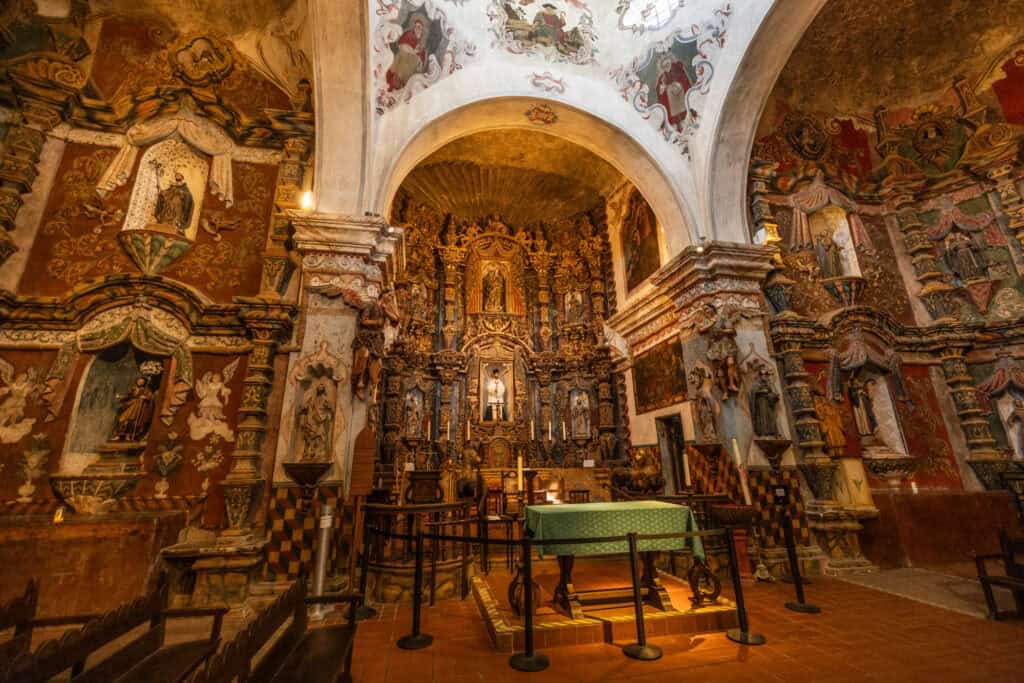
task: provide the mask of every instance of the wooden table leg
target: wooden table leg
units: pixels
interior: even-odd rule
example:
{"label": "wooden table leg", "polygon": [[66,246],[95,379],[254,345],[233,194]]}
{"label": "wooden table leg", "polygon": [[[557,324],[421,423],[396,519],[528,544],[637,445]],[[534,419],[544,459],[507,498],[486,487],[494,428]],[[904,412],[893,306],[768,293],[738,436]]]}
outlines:
{"label": "wooden table leg", "polygon": [[641,551],[641,556],[643,567],[643,571],[641,579],[641,586],[648,589],[644,600],[657,609],[664,611],[674,609],[669,596],[667,589],[661,584],[656,567],[657,551]]}
{"label": "wooden table leg", "polygon": [[573,555],[561,555],[557,556],[560,573],[558,584],[555,589],[554,596],[555,602],[573,619],[583,618],[583,611],[574,587],[572,579],[572,571],[575,559]]}

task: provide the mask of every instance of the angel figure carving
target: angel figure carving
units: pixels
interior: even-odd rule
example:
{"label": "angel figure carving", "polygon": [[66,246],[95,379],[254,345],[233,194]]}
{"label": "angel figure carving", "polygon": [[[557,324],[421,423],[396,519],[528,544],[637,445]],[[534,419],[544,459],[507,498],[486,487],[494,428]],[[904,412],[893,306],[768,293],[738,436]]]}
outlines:
{"label": "angel figure carving", "polygon": [[0,429],[0,443],[16,443],[26,436],[31,430],[37,418],[25,418],[25,410],[30,400],[34,400],[43,389],[35,368],[30,368],[25,372],[15,375],[14,365],[0,357]]}
{"label": "angel figure carving", "polygon": [[198,441],[214,433],[230,443],[234,441],[234,433],[227,423],[224,409],[231,392],[227,385],[231,381],[241,359],[237,358],[218,372],[208,371],[196,383],[195,390],[199,403],[196,411],[188,417],[191,439]]}

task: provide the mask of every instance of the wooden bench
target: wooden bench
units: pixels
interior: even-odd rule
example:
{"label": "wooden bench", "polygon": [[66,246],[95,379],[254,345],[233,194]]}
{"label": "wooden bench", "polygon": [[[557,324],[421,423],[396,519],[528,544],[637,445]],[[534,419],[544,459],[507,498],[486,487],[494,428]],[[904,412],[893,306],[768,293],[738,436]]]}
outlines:
{"label": "wooden bench", "polygon": [[[356,610],[362,599],[359,594],[333,594],[307,598],[305,580],[302,576],[210,660],[205,667],[194,674],[189,683],[254,683],[275,682],[330,683],[351,681],[351,664],[356,628]],[[346,623],[308,629],[307,606],[314,604],[332,604],[346,601],[351,605]],[[290,617],[290,623],[261,658],[260,653]]]}
{"label": "wooden bench", "polygon": [[[989,618],[1000,619],[1011,616],[1024,617],[1024,563],[1017,556],[1024,558],[1024,538],[1011,539],[1003,529],[999,531],[1000,553],[978,554],[974,556],[977,568],[979,581],[983,589],[989,612]],[[992,589],[993,585],[1008,589],[1013,593],[1016,606],[1015,611],[999,611]],[[1002,559],[1005,575],[990,575],[987,570],[986,561]]]}
{"label": "wooden bench", "polygon": [[[167,575],[161,575],[154,590],[102,616],[79,618],[79,622],[90,619],[83,627],[67,631],[59,638],[45,642],[33,653],[23,652],[14,658],[6,674],[0,677],[1,683],[41,683],[69,670],[71,683],[169,683],[183,680],[217,650],[222,621],[227,608],[184,609],[166,610],[168,588]],[[166,619],[178,617],[208,617],[214,617],[210,638],[164,646]],[[141,635],[130,638],[114,652],[94,664],[89,661],[97,652],[138,628],[149,624]],[[65,618],[51,620],[37,620],[32,623],[37,626],[67,623]]]}

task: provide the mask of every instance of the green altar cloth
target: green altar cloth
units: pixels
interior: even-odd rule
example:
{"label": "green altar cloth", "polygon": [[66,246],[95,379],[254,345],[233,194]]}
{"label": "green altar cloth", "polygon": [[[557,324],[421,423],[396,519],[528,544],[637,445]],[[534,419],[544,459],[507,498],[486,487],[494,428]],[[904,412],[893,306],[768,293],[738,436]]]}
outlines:
{"label": "green altar cloth", "polygon": [[[649,535],[699,531],[696,521],[689,507],[658,501],[628,501],[618,502],[528,506],[525,515],[527,532],[536,543],[540,555],[588,555],[629,553],[627,541],[550,545],[544,545],[545,540],[612,537],[634,532],[640,535]],[[639,540],[638,551],[659,551],[682,550],[689,546],[697,558],[704,560],[704,550],[700,537]]]}

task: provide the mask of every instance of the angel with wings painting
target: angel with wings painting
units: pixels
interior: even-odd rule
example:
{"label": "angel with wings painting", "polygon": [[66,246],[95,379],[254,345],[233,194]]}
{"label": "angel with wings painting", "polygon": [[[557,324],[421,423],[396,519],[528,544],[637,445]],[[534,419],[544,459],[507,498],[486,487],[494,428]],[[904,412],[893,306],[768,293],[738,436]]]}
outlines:
{"label": "angel with wings painting", "polygon": [[42,386],[35,367],[30,368],[25,372],[15,375],[14,365],[0,357],[0,443],[16,443],[29,433],[36,422],[36,418],[25,418],[25,410],[29,401],[34,399],[41,392]]}
{"label": "angel with wings painting", "polygon": [[216,434],[230,442],[234,442],[234,433],[227,423],[224,408],[232,391],[228,387],[241,359],[237,358],[218,372],[208,371],[196,382],[195,391],[199,401],[196,412],[188,417],[191,439],[198,441],[211,434]]}

